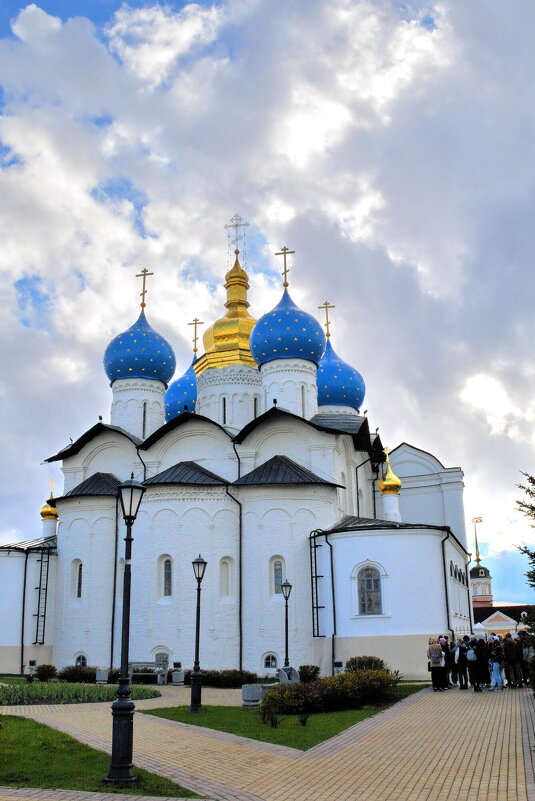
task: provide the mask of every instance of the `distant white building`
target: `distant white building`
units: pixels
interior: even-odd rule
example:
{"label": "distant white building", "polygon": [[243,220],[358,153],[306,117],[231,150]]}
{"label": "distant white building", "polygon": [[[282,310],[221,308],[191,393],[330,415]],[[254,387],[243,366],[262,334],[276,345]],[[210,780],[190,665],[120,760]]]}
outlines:
{"label": "distant white building", "polygon": [[132,474],[147,486],[134,528],[130,659],[149,662],[161,655],[186,667],[193,664],[196,585],[190,563],[200,552],[208,564],[202,587],[201,667],[243,668],[264,674],[283,664],[284,652],[284,602],[280,585],[286,578],[293,586],[289,602],[289,651],[291,664],[317,663],[326,675],[358,653],[378,655],[409,678],[427,676],[425,651],[430,634],[465,634],[471,627],[461,468],[445,468],[435,457],[404,442],[385,457],[382,444],[360,411],[365,390],[361,375],[337,356],[317,319],[296,307],[285,288],[280,304],[256,322],[248,313],[248,280],[236,254],[236,262],[226,276],[226,314],[204,332],[204,353],[167,389],[176,364],[171,346],[148,325],[143,308],[137,323],[109,343],[103,361],[112,389],[111,423],[99,422],[47,461],[60,461],[64,475],[64,493],[43,506],[43,539],[0,547],[1,614],[0,671],[16,673],[36,663],[119,666],[124,530],[116,488]]}

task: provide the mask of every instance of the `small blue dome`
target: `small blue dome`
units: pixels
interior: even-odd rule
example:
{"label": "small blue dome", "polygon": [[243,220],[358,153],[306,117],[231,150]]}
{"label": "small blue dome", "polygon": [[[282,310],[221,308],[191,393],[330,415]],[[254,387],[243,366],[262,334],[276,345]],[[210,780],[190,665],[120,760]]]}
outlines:
{"label": "small blue dome", "polygon": [[176,417],[185,411],[194,412],[197,398],[197,385],[196,376],[193,365],[198,359],[194,355],[193,361],[187,371],[170,385],[164,396],[164,401],[166,421],[168,422]]}
{"label": "small blue dome", "polygon": [[251,333],[250,340],[250,348],[254,358],[259,366],[271,361],[282,358],[301,358],[318,363],[325,349],[325,335],[319,322],[311,315],[298,308],[285,289],[279,304],[271,311],[261,317],[256,323]]}
{"label": "small blue dome", "polygon": [[104,368],[111,383],[117,379],[128,378],[144,378],[162,381],[166,385],[173,376],[176,364],[174,352],[168,342],[149,325],[142,311],[137,321],[126,331],[115,337],[107,346],[104,356]]}
{"label": "small blue dome", "polygon": [[325,352],[319,363],[317,375],[318,393],[318,406],[328,405],[347,406],[360,410],[365,394],[365,384],[361,375],[357,370],[339,358],[333,349],[331,343],[327,341]]}

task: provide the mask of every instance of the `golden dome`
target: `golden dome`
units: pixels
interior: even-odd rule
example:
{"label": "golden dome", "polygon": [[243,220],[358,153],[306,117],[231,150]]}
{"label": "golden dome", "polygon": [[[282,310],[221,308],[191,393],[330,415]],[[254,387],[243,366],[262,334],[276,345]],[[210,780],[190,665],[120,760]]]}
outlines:
{"label": "golden dome", "polygon": [[390,494],[398,494],[401,488],[402,484],[401,480],[395,475],[391,468],[388,450],[385,449],[387,468],[385,475],[378,481],[378,487],[383,495]]}
{"label": "golden dome", "polygon": [[247,274],[241,267],[238,257],[239,252],[236,248],[235,253],[236,257],[234,265],[225,277],[225,287],[227,291],[226,314],[205,330],[203,337],[205,352],[194,364],[195,373],[199,375],[207,369],[212,368],[220,368],[242,364],[257,369],[258,367],[252,356],[249,345],[250,333],[256,321],[247,310],[249,306],[247,298],[247,291],[249,287]]}
{"label": "golden dome", "polygon": [[[50,497],[46,503],[41,507],[40,512],[41,518],[44,520],[57,520],[58,514],[53,497],[51,492]],[[51,501],[55,504],[53,505],[49,502]]]}

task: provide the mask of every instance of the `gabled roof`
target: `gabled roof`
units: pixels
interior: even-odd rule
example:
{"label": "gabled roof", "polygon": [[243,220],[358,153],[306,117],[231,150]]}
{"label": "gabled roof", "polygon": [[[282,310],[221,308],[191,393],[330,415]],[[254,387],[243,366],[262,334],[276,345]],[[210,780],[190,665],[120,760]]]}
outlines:
{"label": "gabled roof", "polygon": [[192,461],[176,463],[177,464],[144,481],[145,486],[149,486],[159,484],[179,484],[213,486],[225,486],[228,482],[210,471]]}
{"label": "gabled roof", "polygon": [[184,424],[191,421],[198,422],[205,422],[215,427],[225,434],[229,439],[233,438],[225,428],[209,418],[202,415],[191,412],[183,412],[162,426],[150,435],[140,446],[140,450],[147,450],[160,439],[170,432]]}
{"label": "gabled roof", "polygon": [[352,516],[346,516],[329,529],[325,529],[323,533],[332,533],[350,531],[388,529],[428,529],[446,531],[450,529],[446,526],[441,526],[424,524],[404,523],[388,520],[364,518]]}
{"label": "gabled roof", "polygon": [[69,497],[92,496],[118,496],[118,486],[122,483],[113,474],[97,472],[72,489],[63,496],[57,500],[62,500]]}
{"label": "gabled roof", "polygon": [[44,460],[48,463],[65,459],[76,454],[87,444],[100,434],[110,431],[116,432],[124,436],[136,446],[141,444],[142,440],[131,434],[125,430],[117,426],[109,425],[99,421],[74,442],[65,447],[56,454]]}
{"label": "gabled roof", "polygon": [[535,605],[527,603],[528,604],[517,604],[513,605],[499,604],[496,606],[474,606],[473,610],[474,622],[484,622],[493,617],[496,613],[500,613],[519,623],[521,619],[522,612],[530,612],[535,610]]}
{"label": "gabled roof", "polygon": [[341,486],[321,478],[292,460],[286,456],[276,455],[263,464],[254,469],[244,476],[234,482],[234,485],[242,486],[261,485],[271,485],[275,484],[284,485],[307,484],[320,484],[332,486]]}
{"label": "gabled roof", "polygon": [[377,462],[385,461],[379,437],[371,438],[367,418],[350,415],[321,414],[315,415],[310,421],[281,408],[274,406],[264,413],[247,424],[235,437],[235,443],[240,444],[259,426],[271,420],[285,419],[298,421],[304,425],[309,426],[316,430],[331,434],[348,434],[352,436],[355,449],[367,452],[371,455],[377,456]]}
{"label": "gabled roof", "polygon": [[51,536],[44,537],[28,541],[23,541],[10,544],[1,545],[0,550],[5,551],[13,551],[26,552],[47,550],[56,552],[57,540],[56,534]]}

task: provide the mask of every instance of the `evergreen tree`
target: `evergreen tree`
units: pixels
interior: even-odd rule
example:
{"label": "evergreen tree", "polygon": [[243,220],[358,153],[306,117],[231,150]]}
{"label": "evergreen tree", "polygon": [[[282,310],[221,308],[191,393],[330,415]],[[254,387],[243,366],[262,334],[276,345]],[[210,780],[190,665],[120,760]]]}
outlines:
{"label": "evergreen tree", "polygon": [[[516,503],[519,510],[533,521],[531,524],[535,528],[535,476],[526,473],[522,473],[526,480],[526,484],[517,486],[527,495],[527,500],[519,499]],[[520,551],[527,556],[530,564],[530,568],[525,575],[526,575],[528,583],[531,587],[535,588],[535,550],[531,549],[526,546],[517,546]]]}

